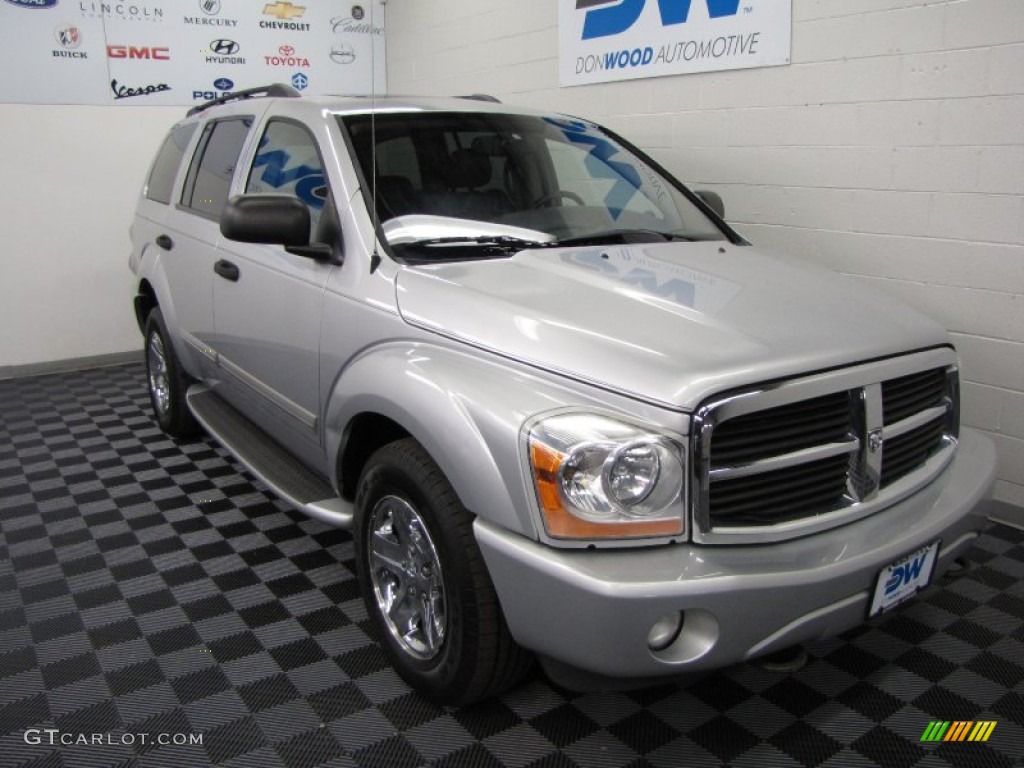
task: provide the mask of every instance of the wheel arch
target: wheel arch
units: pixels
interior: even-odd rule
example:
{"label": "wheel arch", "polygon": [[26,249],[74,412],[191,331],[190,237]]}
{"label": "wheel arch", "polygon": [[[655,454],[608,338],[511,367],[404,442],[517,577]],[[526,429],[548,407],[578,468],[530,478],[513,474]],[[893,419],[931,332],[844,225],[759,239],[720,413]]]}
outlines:
{"label": "wheel arch", "polygon": [[519,432],[527,413],[515,396],[526,390],[510,384],[509,370],[451,349],[395,343],[368,350],[346,368],[329,388],[325,409],[325,446],[329,466],[336,467],[338,489],[347,499],[353,496],[359,473],[372,452],[392,439],[408,436],[414,438],[440,467],[465,507],[486,520],[535,539],[538,532],[520,463]]}

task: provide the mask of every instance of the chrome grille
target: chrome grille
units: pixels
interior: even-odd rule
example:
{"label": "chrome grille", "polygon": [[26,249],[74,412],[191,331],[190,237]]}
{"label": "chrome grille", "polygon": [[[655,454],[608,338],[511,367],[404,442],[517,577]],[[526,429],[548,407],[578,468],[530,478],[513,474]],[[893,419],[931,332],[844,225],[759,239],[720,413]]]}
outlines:
{"label": "chrome grille", "polygon": [[951,457],[957,434],[957,374],[953,350],[940,349],[724,395],[699,410],[694,419],[694,470],[692,498],[695,540],[707,542],[758,542],[799,536],[856,519],[905,497],[936,475]]}

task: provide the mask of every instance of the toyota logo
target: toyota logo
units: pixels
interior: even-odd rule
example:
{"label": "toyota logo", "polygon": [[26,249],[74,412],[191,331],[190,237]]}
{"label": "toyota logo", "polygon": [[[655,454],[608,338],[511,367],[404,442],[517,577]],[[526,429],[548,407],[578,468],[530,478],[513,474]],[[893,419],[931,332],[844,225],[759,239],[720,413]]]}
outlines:
{"label": "toyota logo", "polygon": [[288,45],[283,45],[279,47],[279,53],[284,57],[290,57],[294,56],[295,52],[295,47]]}
{"label": "toyota logo", "polygon": [[210,48],[213,53],[223,56],[233,55],[239,51],[240,45],[233,40],[221,39],[210,42]]}

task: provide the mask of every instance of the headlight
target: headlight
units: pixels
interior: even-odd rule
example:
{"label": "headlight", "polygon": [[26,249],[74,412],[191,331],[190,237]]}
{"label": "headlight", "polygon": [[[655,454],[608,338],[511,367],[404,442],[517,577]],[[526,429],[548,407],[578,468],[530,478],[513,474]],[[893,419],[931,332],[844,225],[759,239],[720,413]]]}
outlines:
{"label": "headlight", "polygon": [[680,535],[684,530],[682,494],[684,473],[681,446],[663,436],[606,417],[588,414],[563,414],[539,421],[530,429],[528,441],[533,479],[548,535],[557,538],[629,538]]}

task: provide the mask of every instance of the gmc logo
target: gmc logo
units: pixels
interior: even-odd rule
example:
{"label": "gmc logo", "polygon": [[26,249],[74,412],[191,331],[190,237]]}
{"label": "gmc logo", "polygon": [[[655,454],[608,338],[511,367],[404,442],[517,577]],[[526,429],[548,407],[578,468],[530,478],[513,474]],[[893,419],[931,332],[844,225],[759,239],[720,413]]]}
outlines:
{"label": "gmc logo", "polygon": [[[626,31],[637,22],[648,0],[580,0],[576,0],[576,10],[591,8],[586,13],[582,39],[586,40],[601,37],[616,35]],[[691,0],[658,0],[662,26],[668,26],[685,23],[689,15]],[[736,15],[738,10],[739,0],[705,0],[710,19]]]}
{"label": "gmc logo", "polygon": [[108,57],[115,59],[144,59],[165,61],[170,59],[168,47],[129,46],[108,45],[107,49]]}

